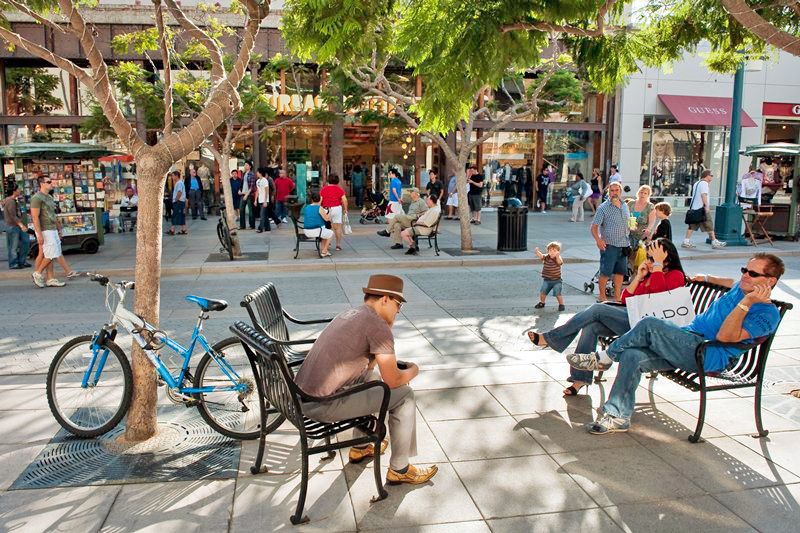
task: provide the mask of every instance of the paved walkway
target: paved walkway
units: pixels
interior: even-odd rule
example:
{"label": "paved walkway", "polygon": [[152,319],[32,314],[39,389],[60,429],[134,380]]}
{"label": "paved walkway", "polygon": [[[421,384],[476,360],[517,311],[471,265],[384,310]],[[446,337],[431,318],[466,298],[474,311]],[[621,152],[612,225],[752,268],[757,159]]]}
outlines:
{"label": "paved walkway", "polygon": [[[702,445],[685,441],[696,420],[697,397],[663,379],[641,382],[631,432],[595,438],[582,429],[607,395],[614,378],[573,399],[561,398],[567,368],[562,355],[548,350],[534,351],[522,334],[528,326],[546,330],[593,301],[579,289],[596,268],[594,263],[574,263],[564,266],[566,313],[557,314],[552,305],[533,313],[539,274],[530,266],[397,269],[405,278],[408,301],[394,328],[399,356],[419,363],[424,370],[414,382],[418,406],[419,463],[438,463],[441,472],[426,486],[389,487],[389,499],[370,506],[375,491],[370,465],[347,465],[343,453],[325,465],[313,460],[307,511],[312,523],[296,528],[288,524],[299,490],[298,440],[287,427],[269,437],[269,474],[249,474],[256,446],[251,441],[243,444],[238,474],[234,479],[124,484],[31,490],[7,490],[58,431],[44,395],[44,373],[57,348],[69,337],[93,330],[106,319],[100,289],[83,278],[62,289],[35,290],[27,280],[0,279],[0,464],[0,531],[277,531],[563,531],[796,531],[800,520],[800,403],[782,393],[789,381],[800,382],[800,316],[797,309],[786,317],[769,359],[764,421],[770,437],[755,440],[750,392],[712,394]],[[228,324],[246,315],[234,302],[267,278],[260,273],[197,273],[168,275],[163,281],[162,306],[163,327],[185,339],[197,311],[182,299],[188,292],[226,299],[234,304],[207,323],[209,338],[226,337]],[[331,315],[359,303],[366,276],[397,262],[387,261],[370,269],[335,272],[270,272],[288,309],[302,317]],[[793,260],[775,296],[800,305],[800,262]],[[686,268],[721,275],[737,271],[742,259],[725,257],[712,261],[699,258]],[[345,257],[358,246],[377,248],[382,241],[365,233],[361,245],[354,237]],[[191,414],[183,407],[171,406],[162,398],[164,409]],[[100,263],[101,256],[80,259]]]}
{"label": "paved walkway", "polygon": [[[535,258],[534,247],[544,248],[549,241],[557,240],[563,243],[562,256],[569,262],[598,261],[598,252],[589,230],[590,216],[582,223],[569,223],[570,212],[552,211],[545,214],[533,213],[528,214],[528,252],[497,252],[497,218],[495,209],[486,209],[482,214],[484,224],[472,227],[474,246],[483,253],[475,255],[460,255],[460,227],[457,221],[442,220],[439,242],[442,253],[438,258],[423,242],[420,256],[406,256],[403,250],[390,250],[390,239],[375,235],[383,226],[372,223],[361,225],[355,212],[351,215],[353,234],[345,238],[344,250],[327,259],[318,259],[312,245],[302,245],[298,260],[294,259],[294,229],[285,225],[268,233],[259,234],[251,230],[240,232],[245,258],[232,262],[222,255],[216,233],[217,216],[205,221],[189,220],[189,236],[163,236],[162,269],[164,275],[222,272],[328,270],[354,269],[379,264],[388,267],[416,268],[425,267],[490,266],[529,264]],[[76,270],[109,272],[113,274],[130,276],[135,260],[135,233],[108,234],[105,244],[96,255],[69,253],[66,258]],[[680,251],[683,260],[729,257],[744,257],[752,253],[751,247],[733,247],[715,251],[704,242],[706,235],[695,233],[697,249]],[[759,249],[776,250],[783,254],[800,255],[800,245],[790,241],[776,241],[774,247],[762,245]],[[676,241],[681,241],[686,229],[681,212],[672,216],[673,232]],[[0,279],[24,279],[30,277],[27,271],[10,271],[0,262]],[[5,239],[0,239],[0,261],[6,260]]]}

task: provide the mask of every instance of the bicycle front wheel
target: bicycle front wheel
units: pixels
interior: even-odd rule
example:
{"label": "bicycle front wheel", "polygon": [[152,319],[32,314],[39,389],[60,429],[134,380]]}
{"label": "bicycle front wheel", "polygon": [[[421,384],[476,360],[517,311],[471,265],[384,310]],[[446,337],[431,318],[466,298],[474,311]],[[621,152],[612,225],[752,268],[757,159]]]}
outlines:
{"label": "bicycle front wheel", "polygon": [[123,350],[109,339],[103,346],[93,348],[94,335],[85,335],[70,340],[59,350],[49,368],[46,387],[48,402],[53,415],[62,427],[74,435],[86,438],[99,436],[114,428],[122,419],[130,406],[132,391],[132,375],[130,365]]}
{"label": "bicycle front wheel", "polygon": [[[222,434],[236,439],[247,440],[258,438],[260,434],[260,411],[257,385],[248,359],[239,339],[232,337],[215,344],[212,348],[217,360],[209,353],[204,353],[195,373],[194,388],[230,388],[238,384],[245,384],[244,391],[222,390],[199,393],[195,393],[200,414],[213,429]],[[271,410],[267,415],[267,434],[280,426],[284,419],[276,410]]]}

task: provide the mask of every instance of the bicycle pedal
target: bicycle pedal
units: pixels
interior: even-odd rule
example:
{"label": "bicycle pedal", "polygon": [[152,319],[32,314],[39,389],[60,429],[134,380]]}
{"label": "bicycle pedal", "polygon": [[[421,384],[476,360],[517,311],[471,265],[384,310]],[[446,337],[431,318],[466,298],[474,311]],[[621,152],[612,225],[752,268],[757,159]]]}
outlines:
{"label": "bicycle pedal", "polygon": [[187,408],[192,408],[197,406],[199,402],[196,400],[187,400],[183,402],[183,405]]}

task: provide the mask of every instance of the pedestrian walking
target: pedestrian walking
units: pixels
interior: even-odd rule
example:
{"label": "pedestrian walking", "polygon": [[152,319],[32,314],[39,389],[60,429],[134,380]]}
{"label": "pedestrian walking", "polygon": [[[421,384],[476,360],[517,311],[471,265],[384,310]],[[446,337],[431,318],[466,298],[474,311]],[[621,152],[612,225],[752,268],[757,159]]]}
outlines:
{"label": "pedestrian walking", "polygon": [[602,191],[605,187],[602,175],[599,168],[593,168],[590,183],[592,193],[589,202],[589,204],[592,210],[593,217],[602,200]]}
{"label": "pedestrian walking", "polygon": [[[707,233],[711,241],[712,250],[722,248],[727,244],[716,239],[710,211],[710,190],[709,185],[714,176],[712,170],[704,170],[699,181],[694,185],[692,195],[692,200],[687,213],[686,220],[688,227],[682,245],[683,248],[696,248],[691,239],[693,232],[699,229]],[[694,211],[701,214],[702,218],[699,222],[693,222],[689,215]]]}
{"label": "pedestrian walking", "polygon": [[536,309],[544,308],[547,295],[552,291],[553,295],[558,300],[558,312],[565,311],[565,306],[562,294],[562,280],[561,267],[563,260],[560,254],[561,248],[561,243],[554,241],[547,244],[547,254],[543,254],[538,247],[534,249],[537,256],[542,262],[542,284],[539,293],[539,302],[533,307]]}
{"label": "pedestrian walking", "polygon": [[288,223],[287,216],[288,218],[287,198],[294,190],[296,186],[294,181],[288,177],[285,170],[281,168],[277,179],[275,179],[275,204],[277,215],[282,221],[284,223]]}
{"label": "pedestrian walking", "polygon": [[8,190],[6,191],[8,195],[2,202],[4,221],[6,225],[6,239],[9,269],[19,269],[30,268],[32,265],[27,262],[30,245],[30,240],[27,232],[28,228],[22,221],[20,208],[18,202],[21,192],[16,183],[12,181]]}
{"label": "pedestrian walking", "polygon": [[628,221],[630,214],[628,207],[621,199],[622,188],[619,182],[612,182],[607,187],[608,198],[598,209],[592,222],[591,231],[600,252],[600,269],[598,279],[599,292],[597,301],[602,302],[606,300],[606,286],[609,278],[613,277],[614,301],[620,301],[624,275],[627,273],[627,257],[630,253],[629,230]]}
{"label": "pedestrian walking", "polygon": [[365,169],[360,165],[356,164],[351,173],[351,182],[355,199],[355,204],[357,208],[362,208],[363,206],[365,179]]}
{"label": "pedestrian walking", "polygon": [[257,193],[257,204],[260,214],[260,219],[257,231],[257,233],[261,233],[264,231],[271,231],[271,229],[268,215],[269,193],[269,181],[266,176],[266,169],[262,167],[257,170],[257,179],[256,183]]}
{"label": "pedestrian walking", "polygon": [[541,213],[546,213],[548,188],[550,184],[550,171],[551,165],[545,163],[542,167],[541,171],[537,178],[537,207]]}
{"label": "pedestrian walking", "polygon": [[186,224],[185,213],[188,202],[184,180],[181,179],[180,171],[172,171],[173,190],[172,197],[172,224],[168,234],[171,235],[176,235],[176,228],[180,227],[179,234],[184,235],[188,233]]}
{"label": "pedestrian walking", "polygon": [[41,288],[48,287],[63,287],[65,283],[55,278],[53,261],[62,255],[59,223],[56,213],[55,202],[51,194],[53,188],[52,181],[49,176],[40,176],[39,181],[39,190],[30,200],[31,214],[41,259],[37,259],[32,276],[34,284]]}
{"label": "pedestrian walking", "polygon": [[584,222],[584,203],[590,198],[592,193],[590,185],[584,180],[582,173],[578,172],[577,171],[574,184],[571,186],[574,192],[573,198],[572,215],[571,222]]}

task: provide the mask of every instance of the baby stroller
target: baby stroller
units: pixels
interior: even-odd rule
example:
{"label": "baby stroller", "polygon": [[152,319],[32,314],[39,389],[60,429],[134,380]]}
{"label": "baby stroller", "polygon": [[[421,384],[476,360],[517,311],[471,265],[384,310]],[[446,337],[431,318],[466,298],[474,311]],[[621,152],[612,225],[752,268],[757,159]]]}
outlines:
{"label": "baby stroller", "polygon": [[368,193],[367,203],[372,205],[368,208],[366,204],[362,209],[360,221],[361,224],[367,224],[367,222],[372,221],[377,224],[382,224],[386,223],[385,216],[389,203],[386,197],[380,193]]}
{"label": "baby stroller", "polygon": [[[590,281],[584,283],[584,291],[591,294],[594,290],[596,284],[599,284],[599,277],[600,271],[598,269]],[[623,285],[627,285],[632,277],[634,273],[629,264],[627,267],[627,272],[623,278]],[[613,284],[609,282],[606,287],[606,296],[610,298],[614,296]]]}

